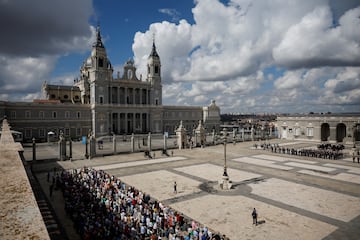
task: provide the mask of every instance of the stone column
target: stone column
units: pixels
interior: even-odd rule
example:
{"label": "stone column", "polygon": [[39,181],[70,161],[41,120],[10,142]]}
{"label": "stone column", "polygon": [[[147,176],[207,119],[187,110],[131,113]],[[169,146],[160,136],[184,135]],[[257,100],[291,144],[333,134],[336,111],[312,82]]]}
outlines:
{"label": "stone column", "polygon": [[35,161],[36,161],[36,141],[34,137],[32,140],[32,160]]}
{"label": "stone column", "polygon": [[167,150],[167,136],[165,133],[163,136],[163,149],[165,153]]}
{"label": "stone column", "polygon": [[140,99],[140,103],[142,106],[143,102],[142,96],[143,98],[142,94],[143,90],[141,87],[139,91],[141,92],[139,93]]}
{"label": "stone column", "polygon": [[140,130],[141,134],[143,130],[143,124],[142,126],[143,122],[142,115],[144,114],[140,113],[140,126],[141,132]]}
{"label": "stone column", "polygon": [[62,131],[60,131],[60,138],[58,144],[59,142],[59,155],[60,161],[62,161],[66,160],[66,141]]}
{"label": "stone column", "polygon": [[128,88],[126,87],[124,88],[125,98],[125,104],[128,104]]}
{"label": "stone column", "polygon": [[233,136],[233,142],[235,145],[236,141],[236,129],[233,129],[232,136],[233,134],[232,138]]}
{"label": "stone column", "polygon": [[89,158],[88,147],[89,144],[88,143],[89,140],[87,136],[86,138],[85,145],[85,155],[84,155],[87,160]]}
{"label": "stone column", "polygon": [[114,133],[112,138],[113,146],[113,152],[115,155],[117,151],[116,148],[116,136]]}
{"label": "stone column", "polygon": [[69,159],[72,160],[72,142],[70,138],[69,143]]}
{"label": "stone column", "polygon": [[251,141],[254,141],[254,129],[255,128],[251,127]]}
{"label": "stone column", "polygon": [[148,143],[148,150],[150,153],[152,149],[151,146],[151,132],[149,132],[147,141]]}
{"label": "stone column", "polygon": [[131,152],[134,152],[135,148],[134,145],[135,147],[134,137],[134,133],[132,133],[131,138]]}
{"label": "stone column", "polygon": [[125,116],[125,120],[124,118],[125,124],[124,128],[125,130],[125,134],[129,133],[128,132],[128,120],[127,116],[128,118],[128,114],[126,111]]}
{"label": "stone column", "polygon": [[96,152],[96,140],[94,136],[95,135],[91,135],[90,140],[89,138],[90,154],[89,159],[93,158],[94,156],[95,158]]}

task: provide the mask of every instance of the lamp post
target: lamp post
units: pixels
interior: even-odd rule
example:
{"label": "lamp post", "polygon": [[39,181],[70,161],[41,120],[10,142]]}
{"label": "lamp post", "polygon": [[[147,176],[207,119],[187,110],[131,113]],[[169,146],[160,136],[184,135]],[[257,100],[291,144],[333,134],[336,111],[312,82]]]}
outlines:
{"label": "lamp post", "polygon": [[227,136],[227,130],[225,127],[221,133],[223,134],[224,152],[224,171],[223,175],[224,177],[228,177],[227,170],[226,152]]}
{"label": "lamp post", "polygon": [[227,130],[225,127],[222,132],[221,130],[222,136],[223,134],[222,138],[224,146],[224,166],[222,178],[220,182],[220,188],[224,190],[230,190],[232,186],[230,179],[229,181],[229,176],[227,172],[227,166],[226,153],[227,135]]}

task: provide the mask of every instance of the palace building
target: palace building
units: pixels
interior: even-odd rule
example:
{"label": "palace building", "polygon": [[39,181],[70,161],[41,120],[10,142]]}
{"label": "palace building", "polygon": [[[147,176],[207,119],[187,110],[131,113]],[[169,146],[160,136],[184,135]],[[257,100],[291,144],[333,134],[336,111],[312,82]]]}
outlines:
{"label": "palace building", "polygon": [[23,133],[24,140],[27,141],[33,138],[46,141],[49,131],[58,135],[61,130],[65,136],[77,139],[88,134],[90,129],[95,136],[99,137],[112,134],[153,133],[166,133],[173,134],[177,126],[183,121],[183,126],[189,131],[193,131],[197,126],[200,119],[207,131],[219,131],[220,123],[220,109],[213,100],[209,106],[163,106],[162,101],[162,88],[161,63],[154,41],[147,63],[147,74],[145,79],[137,77],[135,64],[133,60],[128,60],[123,67],[122,75],[118,72],[116,77],[113,76],[113,68],[103,43],[99,26],[96,35],[96,40],[92,47],[91,53],[81,66],[79,78],[75,79],[73,86],[55,85],[44,82],[42,87],[43,99],[38,99],[31,102],[12,102],[0,101],[0,116],[6,116],[13,130]]}
{"label": "palace building", "polygon": [[277,127],[279,135],[279,138],[293,140],[303,140],[321,142],[356,144],[360,144],[360,113],[350,113],[346,114],[315,114],[297,115],[281,116],[277,117]]}

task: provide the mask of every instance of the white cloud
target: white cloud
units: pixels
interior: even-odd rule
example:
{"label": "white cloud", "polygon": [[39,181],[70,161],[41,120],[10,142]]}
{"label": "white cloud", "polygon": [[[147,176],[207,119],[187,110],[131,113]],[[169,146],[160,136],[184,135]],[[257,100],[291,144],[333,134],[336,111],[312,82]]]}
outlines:
{"label": "white cloud", "polygon": [[[49,82],[56,63],[60,56],[70,54],[76,52],[82,52],[90,49],[91,44],[95,38],[95,28],[89,25],[88,20],[93,13],[92,0],[85,0],[73,1],[69,0],[59,1],[35,0],[33,1],[2,1],[0,4],[0,27],[4,33],[0,38],[0,99],[28,101],[40,97],[41,85],[45,80]],[[61,81],[65,84],[72,84],[72,80],[67,80]]]}
{"label": "white cloud", "polygon": [[[139,75],[146,76],[146,65],[152,44],[153,34],[162,65],[163,103],[167,105],[208,105],[211,99],[215,99],[223,112],[290,111],[304,112],[321,110],[325,108],[331,111],[360,109],[359,88],[360,42],[360,9],[358,1],[319,0],[315,1],[251,0],[231,0],[226,4],[218,0],[196,0],[193,10],[194,25],[183,19],[172,23],[165,21],[150,24],[147,31],[135,33],[132,49]],[[46,27],[47,33],[36,27],[48,3],[42,0],[35,0],[42,6],[25,15],[25,19],[36,19],[30,25],[34,31],[38,30],[38,36],[46,36],[45,40],[27,42],[21,37],[23,51],[15,47],[10,47],[11,53],[3,47],[0,51],[0,97],[7,98],[11,92],[37,94],[40,85],[44,80],[48,80],[59,53],[63,54],[88,50],[90,36],[94,34],[94,28],[89,26],[88,20],[93,12],[90,0],[79,1],[86,6],[74,24],[73,17],[58,15],[72,5],[60,7],[58,13],[48,18],[49,26],[53,26],[54,19],[60,19],[60,27],[52,30]],[[0,10],[0,19],[10,19],[20,30],[23,24],[15,24],[17,19]],[[72,72],[60,78],[63,83],[72,84]],[[162,13],[173,16],[177,14],[176,9],[161,9]],[[24,51],[25,46],[33,46],[28,52]],[[72,16],[77,12],[73,8],[69,10]],[[23,31],[24,36],[33,36]],[[66,27],[75,24],[74,29]],[[50,81],[60,81],[58,78]]]}
{"label": "white cloud", "polygon": [[329,6],[319,6],[303,17],[299,23],[289,28],[281,42],[273,51],[273,55],[276,62],[282,65],[292,67],[307,67],[330,66],[342,66],[351,65],[355,66],[360,65],[360,30],[360,21],[359,17],[360,13],[360,7],[348,11],[339,19],[339,26],[333,27],[333,19]]}
{"label": "white cloud", "polygon": [[[151,24],[148,31],[135,34],[133,48],[136,63],[139,67],[139,71],[144,71],[151,44],[152,33],[156,33],[156,44],[161,58],[164,84],[170,84],[181,81],[185,84],[177,85],[182,93],[177,94],[178,103],[199,103],[215,98],[222,109],[232,111],[256,109],[276,109],[307,112],[306,108],[322,108],[326,103],[322,102],[319,91],[327,89],[325,85],[326,81],[336,76],[340,79],[346,76],[336,75],[345,68],[342,66],[355,66],[360,64],[360,32],[355,29],[360,29],[360,7],[354,8],[354,1],[341,3],[327,0],[311,1],[266,1],[234,0],[225,5],[217,0],[198,0],[192,11],[195,23],[191,25],[183,19],[177,24],[166,22]],[[282,73],[279,77],[276,72],[267,73],[265,82],[264,70],[269,67],[280,67]],[[356,101],[355,97],[349,97],[347,101]],[[265,86],[274,88],[266,89]],[[313,102],[318,106],[312,106]]]}
{"label": "white cloud", "polygon": [[168,15],[172,18],[172,21],[178,21],[180,16],[180,13],[175,9],[166,8],[162,8],[158,10],[161,13]]}
{"label": "white cloud", "polygon": [[[1,87],[0,90],[0,94],[10,94],[14,92],[22,96],[25,94],[33,94],[40,91],[40,87],[42,83],[48,76],[53,69],[54,64],[55,66],[56,57],[49,56],[45,56],[36,58],[30,57],[23,57],[9,58],[6,56],[0,55],[0,71],[1,75],[0,82]],[[20,96],[11,96],[13,98]]]}

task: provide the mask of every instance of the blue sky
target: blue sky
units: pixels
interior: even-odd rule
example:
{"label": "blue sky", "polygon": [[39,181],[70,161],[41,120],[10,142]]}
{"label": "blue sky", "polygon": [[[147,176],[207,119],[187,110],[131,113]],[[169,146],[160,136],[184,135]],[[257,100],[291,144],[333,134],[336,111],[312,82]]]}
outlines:
{"label": "blue sky", "polygon": [[96,26],[100,22],[102,38],[115,71],[122,71],[122,66],[127,59],[133,58],[138,69],[137,75],[144,75],[147,57],[151,50],[153,34],[162,63],[163,89],[163,103],[167,105],[187,105],[206,106],[215,98],[223,113],[286,113],[329,112],[360,112],[360,6],[357,0],[276,1],[234,0],[225,1],[213,0],[152,0],[119,1],[113,0],[66,0],[58,1],[36,0],[31,1],[3,0],[0,4],[0,26],[4,33],[0,41],[0,101],[31,101],[35,98],[41,98],[41,85],[45,81],[55,84],[72,84],[73,79],[78,77],[80,66],[90,53]]}
{"label": "blue sky", "polygon": [[[89,24],[95,26],[100,23],[101,32],[108,55],[114,64],[122,64],[134,55],[132,49],[133,40],[136,32],[145,32],[151,23],[166,21],[177,23],[180,19],[186,19],[189,23],[193,22],[191,10],[195,5],[192,0],[183,1],[173,0],[152,0],[151,3],[147,1],[130,1],[108,0],[104,1],[98,0],[93,0],[94,13],[89,20]],[[69,72],[78,71],[82,61],[88,57],[89,51],[77,53],[68,56],[60,57],[52,76],[61,76]]]}

